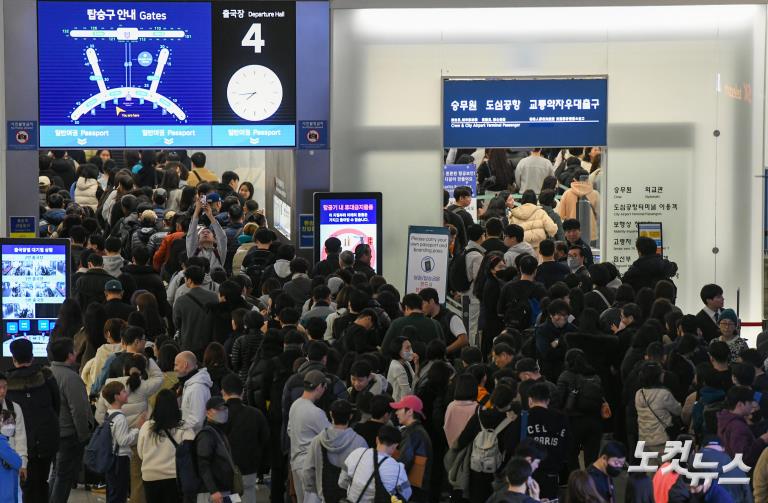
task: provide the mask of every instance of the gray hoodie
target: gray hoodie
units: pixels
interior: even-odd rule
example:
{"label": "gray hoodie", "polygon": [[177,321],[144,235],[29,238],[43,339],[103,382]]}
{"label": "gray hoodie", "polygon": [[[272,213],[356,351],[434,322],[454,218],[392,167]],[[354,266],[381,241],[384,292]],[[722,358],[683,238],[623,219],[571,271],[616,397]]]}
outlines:
{"label": "gray hoodie", "polygon": [[509,248],[507,252],[504,255],[505,263],[507,267],[515,266],[515,259],[520,255],[527,254],[532,256],[536,258],[537,254],[533,247],[527,242],[523,241]]}
{"label": "gray hoodie", "polygon": [[278,259],[274,264],[274,269],[276,273],[281,279],[285,280],[289,278],[291,273],[290,270],[290,261],[283,259]]}
{"label": "gray hoodie", "polygon": [[213,383],[206,368],[201,368],[192,376],[184,382],[183,387],[181,406],[182,419],[184,428],[198,433],[204,425],[206,416],[206,404],[211,396],[211,387]]}
{"label": "gray hoodie", "polygon": [[120,276],[122,272],[121,270],[125,262],[123,258],[119,255],[109,256],[106,255],[102,257],[103,261],[103,269],[109,274],[116,278]]}
{"label": "gray hoodie", "polygon": [[322,484],[323,470],[323,448],[327,451],[328,459],[331,464],[341,468],[349,454],[355,449],[368,447],[366,441],[351,428],[341,429],[331,426],[324,430],[312,440],[304,465],[304,470],[302,474],[304,479],[304,491],[315,493],[324,501]]}

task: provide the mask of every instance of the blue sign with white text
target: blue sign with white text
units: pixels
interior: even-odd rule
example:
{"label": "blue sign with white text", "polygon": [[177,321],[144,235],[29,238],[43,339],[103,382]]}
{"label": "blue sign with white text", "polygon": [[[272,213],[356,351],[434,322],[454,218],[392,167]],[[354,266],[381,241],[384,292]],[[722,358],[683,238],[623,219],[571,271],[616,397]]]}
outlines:
{"label": "blue sign with white text", "polygon": [[299,214],[299,248],[304,249],[312,249],[314,245],[314,214]]}
{"label": "blue sign with white text", "polygon": [[299,122],[299,134],[298,143],[300,148],[305,149],[324,149],[328,148],[328,123],[324,120],[303,120]]}
{"label": "blue sign with white text", "polygon": [[474,197],[477,193],[477,183],[476,166],[473,164],[450,164],[444,166],[444,181],[443,186],[448,192],[452,199],[455,188],[462,186],[470,187]]}
{"label": "blue sign with white text", "polygon": [[37,150],[38,146],[37,141],[38,136],[37,127],[37,121],[7,121],[7,150]]}
{"label": "blue sign with white text", "polygon": [[558,147],[567,145],[606,146],[607,110],[607,80],[603,78],[575,78],[541,79],[526,79],[460,80],[445,79],[443,93],[443,128],[444,148],[466,148],[481,147],[492,148],[515,147]]}

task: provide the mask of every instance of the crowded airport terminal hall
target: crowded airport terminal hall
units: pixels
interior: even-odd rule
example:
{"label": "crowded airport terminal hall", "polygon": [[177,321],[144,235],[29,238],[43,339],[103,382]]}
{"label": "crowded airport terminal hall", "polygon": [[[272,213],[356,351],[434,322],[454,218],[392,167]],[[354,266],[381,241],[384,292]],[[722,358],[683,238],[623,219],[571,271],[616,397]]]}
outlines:
{"label": "crowded airport terminal hall", "polygon": [[768,0],[1,0],[0,115],[8,131],[0,137],[0,503],[768,503]]}

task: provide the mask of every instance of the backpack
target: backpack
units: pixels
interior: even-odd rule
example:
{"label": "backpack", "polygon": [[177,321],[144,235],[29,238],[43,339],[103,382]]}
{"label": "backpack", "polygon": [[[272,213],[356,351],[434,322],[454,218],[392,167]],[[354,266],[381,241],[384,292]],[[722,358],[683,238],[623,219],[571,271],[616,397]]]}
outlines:
{"label": "backpack", "polygon": [[603,401],[603,392],[602,387],[597,376],[585,377],[578,375],[576,384],[570,388],[565,408],[568,412],[586,415],[596,415],[600,413]]}
{"label": "backpack", "polygon": [[450,291],[459,292],[463,292],[468,291],[471,285],[471,280],[467,275],[466,265],[467,263],[467,256],[471,253],[479,253],[482,255],[481,251],[473,248],[468,250],[464,249],[458,251],[451,260],[449,264],[448,275],[448,283]]}
{"label": "backpack", "polygon": [[263,274],[267,267],[275,262],[275,256],[272,252],[264,253],[256,252],[246,255],[243,262],[248,261],[248,265],[245,270],[246,275],[251,279],[254,291],[260,291],[260,287]]}
{"label": "backpack", "polygon": [[705,405],[703,409],[703,421],[702,436],[710,434],[716,435],[718,422],[717,419],[717,414],[722,410],[726,410],[727,406],[725,399]]}
{"label": "backpack", "polygon": [[473,442],[470,458],[470,469],[475,472],[484,473],[495,473],[502,465],[504,459],[499,447],[498,436],[512,421],[508,416],[494,429],[487,429],[483,427],[480,417],[480,406],[477,410],[477,415],[481,430],[476,436]]}
{"label": "backpack", "polygon": [[90,439],[85,449],[84,456],[84,465],[91,471],[97,474],[106,474],[113,466],[118,453],[119,447],[115,442],[114,446],[111,430],[111,426],[114,419],[117,415],[125,415],[119,412],[107,417],[103,423],[97,427]]}
{"label": "backpack", "polygon": [[522,331],[534,326],[537,318],[541,312],[541,307],[539,299],[532,297],[517,295],[511,299],[505,308],[504,313],[504,323],[507,328],[513,328]]}
{"label": "backpack", "polygon": [[164,430],[165,434],[174,446],[175,450],[175,461],[177,482],[180,489],[183,494],[195,494],[199,492],[202,484],[196,469],[195,452],[195,444],[193,440],[184,440],[178,444],[169,431]]}

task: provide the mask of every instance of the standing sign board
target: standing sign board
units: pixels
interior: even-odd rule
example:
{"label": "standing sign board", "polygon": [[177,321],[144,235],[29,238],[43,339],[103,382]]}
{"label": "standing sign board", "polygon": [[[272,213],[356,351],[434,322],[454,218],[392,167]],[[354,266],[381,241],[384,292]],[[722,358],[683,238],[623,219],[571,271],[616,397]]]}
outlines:
{"label": "standing sign board", "polygon": [[454,204],[455,202],[453,195],[455,189],[460,186],[468,186],[472,191],[473,197],[470,205],[466,209],[475,221],[477,221],[477,177],[476,166],[473,164],[450,164],[444,166],[443,176],[444,174],[444,189],[448,191],[449,197],[449,204]]}
{"label": "standing sign board", "polygon": [[378,192],[356,193],[329,192],[329,193],[314,193],[314,257],[316,262],[327,259],[327,254],[324,246],[326,240],[332,237],[339,239],[342,250],[354,251],[360,245],[366,245],[370,248],[371,256],[370,266],[381,276],[383,265],[382,219],[382,194]]}
{"label": "standing sign board", "polygon": [[640,157],[642,150],[625,152],[627,160],[622,158],[618,161],[623,168],[611,171],[604,194],[607,200],[607,210],[604,228],[607,232],[606,249],[603,254],[603,260],[614,263],[620,272],[624,273],[637,258],[635,243],[638,236],[647,236],[656,240],[659,253],[679,264],[679,275],[684,278],[686,263],[679,258],[684,255],[689,241],[688,214],[689,185],[687,182],[691,164],[686,153],[669,152],[663,164],[643,167],[648,169],[633,169],[640,164],[633,164],[631,159]]}
{"label": "standing sign board", "polygon": [[438,293],[441,304],[445,302],[447,287],[447,280],[450,236],[448,228],[442,227],[409,226],[407,261],[406,278],[406,293],[416,293],[426,288],[434,288]]}

